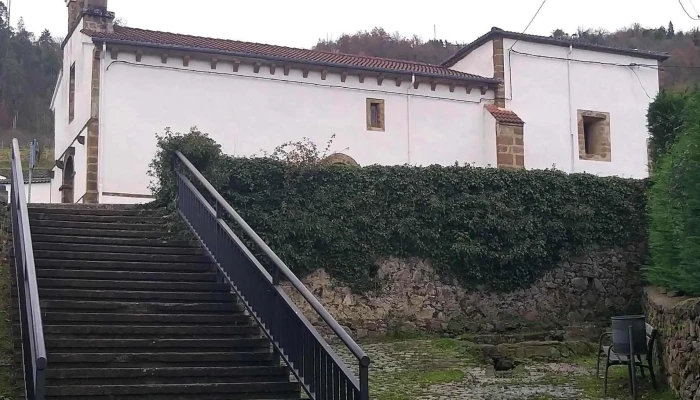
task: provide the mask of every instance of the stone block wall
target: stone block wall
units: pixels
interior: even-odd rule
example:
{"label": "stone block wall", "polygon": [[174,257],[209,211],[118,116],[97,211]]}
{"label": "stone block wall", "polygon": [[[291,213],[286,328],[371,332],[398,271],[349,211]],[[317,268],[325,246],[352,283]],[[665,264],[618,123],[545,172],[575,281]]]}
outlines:
{"label": "stone block wall", "polygon": [[521,125],[509,125],[498,123],[497,126],[497,167],[502,168],[520,169],[524,168],[524,127]]}
{"label": "stone block wall", "polygon": [[659,337],[656,345],[657,353],[655,358],[661,371],[660,377],[666,381],[674,393],[682,400],[700,400],[700,298],[670,298],[655,288],[644,288],[644,305],[648,323],[656,327],[659,331]]}
{"label": "stone block wall", "polygon": [[[621,249],[592,251],[580,257],[566,261],[529,287],[508,293],[492,293],[481,288],[467,289],[456,281],[440,278],[427,261],[390,259],[380,262],[378,274],[383,286],[379,292],[358,294],[341,285],[337,285],[324,271],[317,271],[304,278],[303,282],[336,319],[356,337],[376,336],[396,331],[416,331],[453,334],[472,333],[486,334],[528,330],[560,329],[568,326],[599,322],[609,323],[608,318],[613,315],[641,312],[641,290],[640,269],[645,248],[642,244]],[[316,315],[295,292],[286,287],[286,291],[313,324],[321,325],[312,318]]]}

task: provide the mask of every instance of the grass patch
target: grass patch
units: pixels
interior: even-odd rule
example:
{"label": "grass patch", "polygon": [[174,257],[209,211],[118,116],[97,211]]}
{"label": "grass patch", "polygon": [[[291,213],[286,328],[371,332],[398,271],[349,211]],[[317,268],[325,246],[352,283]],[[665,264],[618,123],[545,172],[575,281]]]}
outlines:
{"label": "grass patch", "polygon": [[463,380],[465,375],[463,371],[454,369],[448,370],[441,370],[425,372],[418,377],[418,382],[423,386],[427,386],[431,385],[448,383],[453,382],[459,382]]}
{"label": "grass patch", "polygon": [[[54,157],[54,152],[53,148],[44,148],[40,157],[36,164],[35,168],[40,169],[48,169],[52,168],[55,162]],[[11,147],[0,148],[0,170],[9,170],[11,167],[11,156],[12,152]],[[30,152],[28,146],[20,149],[22,164],[23,168],[27,169],[29,165],[29,154]]]}
{"label": "grass patch", "polygon": [[10,238],[6,232],[10,217],[6,205],[0,205],[0,311],[2,315],[0,317],[0,400],[8,399],[14,394],[15,378],[12,363],[12,359],[14,351],[14,344],[11,330],[12,326],[11,307],[11,280],[10,267],[7,260],[10,243]]}

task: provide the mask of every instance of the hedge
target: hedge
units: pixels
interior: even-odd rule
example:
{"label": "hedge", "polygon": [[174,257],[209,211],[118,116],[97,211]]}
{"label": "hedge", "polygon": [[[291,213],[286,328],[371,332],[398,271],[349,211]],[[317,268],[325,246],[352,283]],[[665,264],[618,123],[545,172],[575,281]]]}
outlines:
{"label": "hedge", "polygon": [[696,111],[688,115],[676,142],[661,159],[652,176],[653,185],[649,193],[649,206],[650,220],[649,243],[652,263],[646,269],[646,277],[650,283],[691,295],[700,295],[700,116],[700,99],[690,99],[687,108]]}
{"label": "hedge", "polygon": [[159,138],[159,151],[151,167],[155,183],[154,192],[160,205],[173,205],[175,193],[173,173],[174,150],[181,150],[284,261],[297,273],[303,275],[321,267],[358,291],[377,287],[376,259],[390,256],[430,259],[438,270],[470,286],[481,285],[494,290],[504,291],[529,285],[568,256],[594,246],[623,246],[643,240],[646,231],[645,198],[646,181],[577,174],[570,175],[554,170],[520,171],[455,166],[451,167],[373,166],[363,167],[311,165],[294,165],[267,158],[235,158],[224,155],[218,144],[204,134],[194,131],[184,135],[169,133]]}

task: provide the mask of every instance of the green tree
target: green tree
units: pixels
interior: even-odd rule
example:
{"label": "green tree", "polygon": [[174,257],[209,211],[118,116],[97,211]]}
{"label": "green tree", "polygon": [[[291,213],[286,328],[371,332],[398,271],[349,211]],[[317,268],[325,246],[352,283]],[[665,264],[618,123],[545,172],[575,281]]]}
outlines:
{"label": "green tree", "polygon": [[651,135],[649,144],[651,157],[652,162],[658,161],[673,145],[682,133],[687,114],[686,108],[691,98],[700,96],[700,92],[696,89],[679,92],[674,92],[662,90],[650,105],[647,114],[647,127]]}
{"label": "green tree", "polygon": [[646,269],[646,276],[649,282],[690,295],[700,295],[700,173],[700,102],[697,97],[690,97],[688,101],[686,119],[682,128],[682,132],[666,154],[662,156],[658,169],[654,172],[652,188],[649,193],[649,209],[650,221],[649,244],[652,262]]}

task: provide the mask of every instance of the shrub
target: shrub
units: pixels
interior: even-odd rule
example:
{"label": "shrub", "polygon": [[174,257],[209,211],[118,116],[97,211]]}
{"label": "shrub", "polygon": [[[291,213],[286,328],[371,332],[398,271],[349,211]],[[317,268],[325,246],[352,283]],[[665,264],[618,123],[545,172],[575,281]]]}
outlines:
{"label": "shrub", "polygon": [[681,92],[673,92],[662,90],[650,105],[647,114],[647,125],[650,135],[649,149],[652,162],[659,162],[662,156],[669,151],[683,131],[683,127],[686,120],[692,117],[692,109],[688,109],[689,103],[695,99],[700,97],[700,91],[697,87],[692,90],[688,90]]}
{"label": "shrub", "polygon": [[[682,134],[667,154],[662,157],[660,164],[653,177],[653,185],[649,193],[650,232],[649,241],[652,263],[646,270],[647,280],[651,283],[692,295],[700,295],[700,116],[688,114]],[[700,101],[696,99],[690,101],[690,109],[700,111]]]}
{"label": "shrub", "polygon": [[152,167],[159,184],[154,192],[162,204],[172,204],[172,151],[180,148],[242,216],[295,272],[302,275],[322,267],[333,276],[356,289],[367,289],[377,286],[375,260],[387,256],[428,258],[441,273],[458,278],[467,285],[483,285],[496,290],[508,290],[528,285],[554,267],[566,256],[593,246],[621,246],[642,241],[645,231],[645,181],[579,174],[570,175],[554,170],[516,171],[455,166],[451,167],[371,166],[362,168],[339,165],[296,165],[269,158],[233,158],[222,155],[219,147],[204,135],[194,132],[187,135],[167,135],[159,140],[160,149]]}

